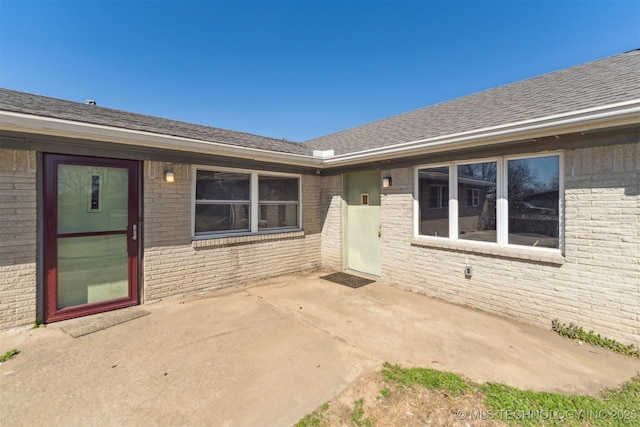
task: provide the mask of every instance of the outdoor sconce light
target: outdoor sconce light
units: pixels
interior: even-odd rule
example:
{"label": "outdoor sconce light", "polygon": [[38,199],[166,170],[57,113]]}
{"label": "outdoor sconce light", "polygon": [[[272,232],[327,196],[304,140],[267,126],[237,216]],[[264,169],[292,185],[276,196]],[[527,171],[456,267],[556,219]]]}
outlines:
{"label": "outdoor sconce light", "polygon": [[383,188],[387,188],[392,186],[392,177],[383,177],[382,180],[382,186]]}
{"label": "outdoor sconce light", "polygon": [[173,183],[175,179],[174,173],[172,169],[173,168],[167,168],[169,169],[165,170],[164,176],[167,183]]}

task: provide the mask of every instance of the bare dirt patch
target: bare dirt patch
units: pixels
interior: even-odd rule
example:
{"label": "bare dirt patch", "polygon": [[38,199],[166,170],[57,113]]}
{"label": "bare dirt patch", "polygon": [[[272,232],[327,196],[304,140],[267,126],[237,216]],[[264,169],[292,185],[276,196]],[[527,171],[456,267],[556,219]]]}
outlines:
{"label": "bare dirt patch", "polygon": [[482,395],[474,391],[456,394],[445,390],[431,390],[418,386],[408,387],[386,382],[379,371],[365,375],[358,381],[315,411],[303,425],[314,426],[405,426],[409,427],[442,426],[506,426],[506,423],[496,420],[481,419],[483,414],[487,414]]}

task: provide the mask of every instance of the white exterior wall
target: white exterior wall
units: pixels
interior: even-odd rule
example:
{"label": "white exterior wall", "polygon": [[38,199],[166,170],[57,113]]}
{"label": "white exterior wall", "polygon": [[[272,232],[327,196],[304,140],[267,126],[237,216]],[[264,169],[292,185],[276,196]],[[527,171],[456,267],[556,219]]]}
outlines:
{"label": "white exterior wall", "polygon": [[[382,190],[382,281],[455,303],[470,306],[548,328],[555,317],[564,323],[573,322],[606,337],[628,344],[640,344],[640,143],[633,143],[565,151],[565,254],[563,263],[544,262],[545,257],[534,256],[526,260],[531,251],[518,251],[509,257],[497,251],[493,254],[461,250],[451,243],[441,245],[419,245],[413,235],[413,217],[414,171],[410,168],[383,170],[383,176],[393,176],[393,187]],[[473,267],[473,277],[465,279],[464,268],[467,264]]]}
{"label": "white exterior wall", "polygon": [[36,268],[37,246],[37,205],[36,172],[37,165],[35,152],[31,151],[0,149],[0,331],[26,325],[33,324],[36,319]]}
{"label": "white exterior wall", "polygon": [[342,177],[338,175],[322,178],[321,203],[321,230],[322,234],[321,247],[321,257],[322,267],[327,269],[342,270],[343,262],[342,234],[343,206],[342,192],[343,190]]}

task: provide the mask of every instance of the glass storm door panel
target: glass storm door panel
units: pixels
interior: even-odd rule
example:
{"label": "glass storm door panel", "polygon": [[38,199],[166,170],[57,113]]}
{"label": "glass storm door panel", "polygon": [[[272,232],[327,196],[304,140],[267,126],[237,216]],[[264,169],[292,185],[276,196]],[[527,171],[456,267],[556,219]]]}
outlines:
{"label": "glass storm door panel", "polygon": [[45,155],[45,207],[46,321],[56,321],[129,306],[137,304],[137,254],[138,250],[137,235],[138,204],[137,187],[137,162],[73,156]]}

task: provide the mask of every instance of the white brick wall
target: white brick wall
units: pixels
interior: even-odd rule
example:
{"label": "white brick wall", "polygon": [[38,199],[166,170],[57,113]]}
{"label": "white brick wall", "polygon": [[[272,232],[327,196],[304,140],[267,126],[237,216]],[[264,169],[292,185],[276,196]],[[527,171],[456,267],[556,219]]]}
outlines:
{"label": "white brick wall", "polygon": [[[640,344],[640,143],[565,151],[566,236],[564,265],[459,250],[454,246],[443,248],[412,245],[413,227],[413,171],[408,168],[388,170],[381,173],[393,176],[393,187],[382,190],[382,279],[389,283],[457,303],[504,315],[549,328],[552,319],[557,318],[562,322],[574,322],[607,337],[626,343]],[[473,277],[467,280],[463,270],[465,265],[473,266]]]}
{"label": "white brick wall", "polygon": [[33,323],[36,319],[36,256],[37,238],[36,217],[37,213],[36,176],[36,159],[35,152],[29,151],[0,149],[0,330],[8,329]]}
{"label": "white brick wall", "polygon": [[343,265],[342,246],[342,211],[343,207],[342,196],[342,177],[338,175],[336,176],[322,177],[322,187],[320,198],[321,224],[320,222],[322,236],[321,245],[321,260],[323,268],[330,269],[341,270]]}
{"label": "white brick wall", "polygon": [[249,242],[238,242],[227,245],[204,246],[192,245],[191,236],[191,166],[172,164],[176,182],[169,184],[163,181],[164,164],[157,162],[145,162],[144,181],[145,206],[144,213],[144,302],[153,302],[168,298],[197,293],[298,271],[318,268],[320,264],[320,239],[318,213],[320,189],[320,177],[304,176],[302,180],[302,200],[304,236],[295,235],[291,238],[268,240],[255,239]]}

